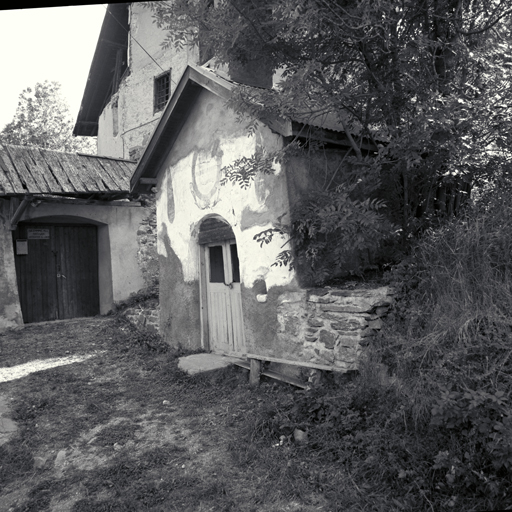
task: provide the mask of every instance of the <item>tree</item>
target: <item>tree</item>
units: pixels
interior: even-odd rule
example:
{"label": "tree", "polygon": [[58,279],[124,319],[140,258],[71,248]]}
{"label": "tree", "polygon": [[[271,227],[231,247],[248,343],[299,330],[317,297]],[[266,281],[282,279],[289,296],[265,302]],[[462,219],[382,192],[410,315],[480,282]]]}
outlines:
{"label": "tree", "polygon": [[[369,220],[382,241],[389,240],[393,231],[399,234],[402,248],[424,228],[457,211],[472,187],[509,174],[512,161],[512,86],[511,9],[508,0],[223,0],[213,3],[209,0],[177,0],[150,4],[158,23],[170,31],[166,44],[184,45],[197,44],[220,64],[264,60],[271,70],[284,70],[277,92],[239,86],[229,104],[238,111],[263,120],[277,115],[310,121],[334,114],[351,142],[351,153],[346,163],[349,170],[344,184],[333,180],[319,202],[314,198],[307,218],[297,219],[292,233],[298,245],[320,244],[327,234],[334,236],[344,230],[345,209],[352,207],[355,222],[372,212],[371,201],[361,209],[360,194],[362,189],[371,198],[385,199],[388,228],[378,215]],[[340,212],[337,222],[320,214],[328,207]],[[352,241],[355,245],[366,227],[354,229]],[[376,150],[373,154],[363,151],[363,144],[370,141]],[[311,224],[316,228],[307,237],[301,236]],[[309,252],[320,260],[323,253],[314,250]],[[280,154],[264,156],[268,160],[284,157]],[[311,150],[307,140],[296,141]],[[341,235],[339,242],[346,245],[347,239]],[[340,263],[345,255],[339,250]]]}
{"label": "tree", "polygon": [[83,152],[95,155],[96,151],[94,142],[87,138],[76,137],[72,136],[73,122],[68,107],[60,91],[61,85],[57,82],[46,81],[42,83],[37,83],[33,89],[29,87],[22,91],[13,120],[4,127],[0,134],[0,142],[10,144],[29,146],[35,146],[47,149],[71,152]]}

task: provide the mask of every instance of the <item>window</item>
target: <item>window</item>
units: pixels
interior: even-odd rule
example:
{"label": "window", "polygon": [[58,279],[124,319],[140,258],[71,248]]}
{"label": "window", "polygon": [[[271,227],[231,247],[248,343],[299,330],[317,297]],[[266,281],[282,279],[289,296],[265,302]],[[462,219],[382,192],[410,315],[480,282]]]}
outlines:
{"label": "window", "polygon": [[169,98],[170,94],[170,71],[167,72],[155,78],[154,85],[154,112],[157,112],[163,110]]}
{"label": "window", "polygon": [[221,245],[209,247],[210,269],[210,282],[215,283],[225,283],[223,249]]}

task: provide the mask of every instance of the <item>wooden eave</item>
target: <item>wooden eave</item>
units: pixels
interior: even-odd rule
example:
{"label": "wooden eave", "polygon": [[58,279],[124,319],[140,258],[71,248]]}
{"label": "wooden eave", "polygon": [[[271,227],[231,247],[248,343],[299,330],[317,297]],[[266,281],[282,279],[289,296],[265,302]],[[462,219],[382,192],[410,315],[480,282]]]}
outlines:
{"label": "wooden eave", "polygon": [[173,95],[168,102],[151,138],[149,143],[144,152],[130,181],[132,193],[148,193],[154,184],[161,164],[172,148],[191,110],[201,91],[205,88],[227,100],[230,91],[213,76],[207,77],[192,66],[188,66],[183,75]]}
{"label": "wooden eave", "polygon": [[91,65],[76,123],[73,132],[74,136],[96,136],[98,131],[98,120],[112,93],[112,83],[116,61],[117,50],[127,48],[128,42],[128,10],[129,2],[108,5]]}
{"label": "wooden eave", "polygon": [[[345,148],[353,146],[350,141],[345,132],[332,130],[308,125],[300,122],[292,121],[291,126],[291,138],[305,139],[309,138],[319,142],[334,146],[340,146]],[[376,152],[378,149],[369,138],[352,135],[354,141],[360,149],[372,152]]]}

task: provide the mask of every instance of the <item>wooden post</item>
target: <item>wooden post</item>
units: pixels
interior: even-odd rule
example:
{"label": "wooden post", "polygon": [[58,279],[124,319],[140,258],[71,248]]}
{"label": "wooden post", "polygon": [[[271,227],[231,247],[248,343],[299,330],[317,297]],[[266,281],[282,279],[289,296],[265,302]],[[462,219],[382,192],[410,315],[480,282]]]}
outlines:
{"label": "wooden post", "polygon": [[260,377],[261,365],[261,361],[256,359],[250,359],[250,368],[249,383],[251,387],[259,387]]}
{"label": "wooden post", "polygon": [[[26,194],[21,203],[17,206],[16,210],[10,219],[10,230],[13,231],[17,229],[17,225],[23,214],[28,207],[32,199],[32,195]],[[10,200],[12,206],[14,203],[13,199]]]}

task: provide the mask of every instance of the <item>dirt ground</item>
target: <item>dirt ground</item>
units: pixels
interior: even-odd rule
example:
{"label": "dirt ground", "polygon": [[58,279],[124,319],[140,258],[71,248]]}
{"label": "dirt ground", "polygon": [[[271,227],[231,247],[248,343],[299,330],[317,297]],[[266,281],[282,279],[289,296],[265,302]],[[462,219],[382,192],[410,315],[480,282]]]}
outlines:
{"label": "dirt ground", "polygon": [[[246,371],[235,367],[196,377],[185,376],[177,367],[177,354],[164,350],[155,337],[142,335],[114,317],[97,317],[32,325],[0,335],[0,367],[11,367],[38,359],[93,355],[89,359],[32,373],[27,376],[0,384],[0,393],[11,407],[10,415],[19,428],[0,449],[0,510],[13,512],[32,511],[189,511],[324,511],[337,509],[329,495],[325,475],[319,475],[313,462],[285,435],[275,440],[265,436],[266,411],[290,400],[298,390],[283,384],[264,382],[256,392],[248,388]],[[329,482],[342,477],[341,473],[328,475]]]}

